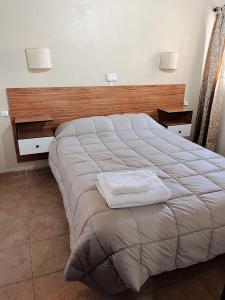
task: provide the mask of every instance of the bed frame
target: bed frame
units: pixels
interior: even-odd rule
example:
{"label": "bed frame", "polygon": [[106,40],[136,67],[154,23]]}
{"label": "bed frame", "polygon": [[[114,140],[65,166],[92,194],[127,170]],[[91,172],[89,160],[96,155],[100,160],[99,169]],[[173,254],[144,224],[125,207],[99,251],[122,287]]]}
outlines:
{"label": "bed frame", "polygon": [[177,85],[141,85],[121,86],[65,87],[35,88],[8,88],[7,92],[17,157],[18,161],[34,160],[47,158],[47,154],[37,154],[21,156],[18,149],[18,140],[22,138],[33,138],[35,133],[39,132],[40,136],[47,136],[49,131],[54,131],[60,123],[78,118],[99,115],[105,115],[128,112],[133,113],[145,112],[157,120],[158,117],[157,108],[183,108],[185,89],[185,85],[179,84]]}

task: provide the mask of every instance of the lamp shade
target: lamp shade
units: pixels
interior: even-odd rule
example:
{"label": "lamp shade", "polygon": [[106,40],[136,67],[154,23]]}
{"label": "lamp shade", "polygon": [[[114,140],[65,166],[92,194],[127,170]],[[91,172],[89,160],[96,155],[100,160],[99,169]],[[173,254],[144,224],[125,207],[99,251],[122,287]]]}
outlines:
{"label": "lamp shade", "polygon": [[48,48],[27,48],[25,51],[26,53],[28,68],[31,71],[46,71],[52,68],[51,60],[50,51]]}
{"label": "lamp shade", "polygon": [[160,70],[164,71],[165,72],[174,72],[178,67],[178,63],[179,53],[175,52],[161,52],[160,55]]}

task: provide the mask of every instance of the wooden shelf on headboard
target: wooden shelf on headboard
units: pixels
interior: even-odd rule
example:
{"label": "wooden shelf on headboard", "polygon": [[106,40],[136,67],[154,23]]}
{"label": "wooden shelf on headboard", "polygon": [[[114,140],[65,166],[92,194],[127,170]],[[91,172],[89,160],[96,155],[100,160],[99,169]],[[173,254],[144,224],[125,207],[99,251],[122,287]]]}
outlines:
{"label": "wooden shelf on headboard", "polygon": [[29,117],[17,118],[15,119],[15,123],[18,124],[30,123],[45,122],[53,121],[53,118],[50,116],[32,116],[34,117]]}
{"label": "wooden shelf on headboard", "polygon": [[[185,90],[185,84],[173,84],[171,85],[141,85],[119,86],[103,86],[81,87],[26,88],[11,88],[7,89],[7,93],[11,116],[18,161],[25,160],[36,160],[40,156],[34,155],[20,157],[18,150],[18,137],[15,129],[16,125],[25,125],[25,123],[32,123],[30,132],[36,127],[40,128],[40,123],[43,122],[41,131],[55,130],[60,123],[78,118],[101,115],[105,115],[125,113],[138,113],[143,112],[148,114],[154,118],[158,118],[157,108],[162,107],[169,109],[180,109],[183,107]],[[32,136],[32,133],[26,133],[27,136]]]}

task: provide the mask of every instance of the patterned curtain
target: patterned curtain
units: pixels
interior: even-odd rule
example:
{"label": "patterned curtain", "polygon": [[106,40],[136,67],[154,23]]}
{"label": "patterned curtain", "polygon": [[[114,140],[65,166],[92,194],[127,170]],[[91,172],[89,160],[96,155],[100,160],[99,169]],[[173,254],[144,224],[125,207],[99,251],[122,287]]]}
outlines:
{"label": "patterned curtain", "polygon": [[222,83],[224,75],[224,68],[222,68],[222,64],[224,51],[225,41],[225,7],[217,11],[216,18],[211,37],[204,71],[197,116],[196,121],[194,140],[197,143],[214,151],[215,147],[216,139],[219,125],[220,113],[222,104],[224,84]]}
{"label": "patterned curtain", "polygon": [[215,93],[215,95],[213,100],[211,112],[207,138],[206,144],[206,148],[207,148],[213,151],[215,150],[216,146],[217,135],[220,124],[221,112],[223,105],[225,93],[225,53],[224,51],[223,58],[220,73]]}

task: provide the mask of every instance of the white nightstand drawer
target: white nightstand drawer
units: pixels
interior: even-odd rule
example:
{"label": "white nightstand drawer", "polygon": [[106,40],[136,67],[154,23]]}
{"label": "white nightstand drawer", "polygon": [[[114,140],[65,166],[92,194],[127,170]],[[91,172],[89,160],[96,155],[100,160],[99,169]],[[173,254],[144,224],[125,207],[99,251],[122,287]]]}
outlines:
{"label": "white nightstand drawer", "polygon": [[49,137],[43,137],[39,138],[27,139],[18,140],[19,149],[20,155],[27,155],[32,154],[45,153],[49,151],[49,147],[54,138],[53,136]]}
{"label": "white nightstand drawer", "polygon": [[179,135],[183,137],[187,137],[190,136],[191,132],[191,128],[192,124],[186,124],[184,125],[178,125],[168,126],[168,129]]}

